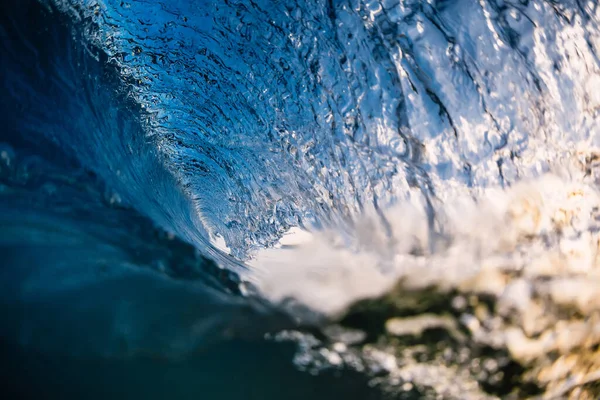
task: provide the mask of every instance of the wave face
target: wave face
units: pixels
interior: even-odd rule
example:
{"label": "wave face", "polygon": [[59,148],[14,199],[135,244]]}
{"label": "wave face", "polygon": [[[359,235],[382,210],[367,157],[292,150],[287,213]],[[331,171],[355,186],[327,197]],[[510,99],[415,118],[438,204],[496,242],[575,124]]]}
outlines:
{"label": "wave face", "polygon": [[[83,46],[80,33],[66,17],[45,10],[35,2],[4,2],[0,8],[2,41],[0,114],[3,124],[0,141],[0,246],[2,257],[0,308],[5,318],[0,337],[27,347],[61,354],[118,357],[150,352],[166,357],[187,354],[201,343],[221,340],[224,323],[241,322],[259,315],[263,309],[237,297],[239,280],[235,273],[223,270],[212,260],[202,256],[190,243],[200,243],[202,225],[192,211],[192,205],[163,164],[157,151],[144,137],[138,107],[126,98],[117,71],[108,66],[106,57],[93,48]],[[186,307],[193,309],[192,313],[171,312]]]}
{"label": "wave face", "polygon": [[[482,338],[499,338],[494,346],[510,349],[527,342],[523,337],[503,337],[501,329],[527,331],[538,320],[531,310],[550,309],[546,325],[563,326],[566,302],[583,334],[566,350],[550,340],[536,352],[517,351],[518,356],[544,364],[548,348],[570,351],[583,343],[597,345],[597,319],[584,317],[597,311],[598,229],[597,207],[600,179],[600,5],[593,1],[567,0],[296,0],[170,0],[7,0],[0,4],[0,113],[3,123],[0,140],[0,244],[7,266],[1,271],[0,306],[8,322],[0,331],[1,339],[35,351],[106,359],[179,358],[215,343],[245,340],[265,346],[267,354],[279,354],[275,343],[261,341],[265,334],[289,330],[272,338],[300,342],[300,365],[316,366],[313,372],[344,367],[376,380],[385,369],[397,398],[401,382],[414,382],[406,397],[468,392],[472,399],[504,394],[486,390],[455,357],[440,369],[415,358],[404,370],[393,334],[380,327],[380,341],[338,340],[319,324],[342,323],[359,300],[394,294],[399,279],[406,291],[432,286],[436,292],[510,303],[497,332],[491,327],[497,315],[480,319]],[[296,228],[312,232],[305,243],[293,244],[283,236]],[[254,359],[265,355],[232,346],[224,353]],[[462,314],[449,311],[464,332],[469,331]],[[398,332],[415,328],[391,319]],[[351,384],[330,396],[356,392]],[[289,372],[291,384],[308,382]],[[267,376],[281,366],[264,364]],[[596,374],[584,375],[587,383],[597,381]],[[359,398],[378,398],[379,394],[361,393]],[[566,277],[569,291],[559,295]],[[477,307],[465,304],[464,314]]]}
{"label": "wave face", "polygon": [[343,225],[365,209],[384,207],[415,192],[441,199],[450,191],[510,184],[523,177],[538,175],[570,149],[598,144],[598,46],[597,7],[593,2],[513,1],[389,1],[245,2],[175,1],[150,4],[144,1],[62,1],[53,2],[90,25],[90,37],[119,69],[131,95],[144,111],[144,131],[165,158],[165,163],[190,198],[210,234],[223,237],[234,255],[243,257],[247,251],[272,244],[292,226]]}

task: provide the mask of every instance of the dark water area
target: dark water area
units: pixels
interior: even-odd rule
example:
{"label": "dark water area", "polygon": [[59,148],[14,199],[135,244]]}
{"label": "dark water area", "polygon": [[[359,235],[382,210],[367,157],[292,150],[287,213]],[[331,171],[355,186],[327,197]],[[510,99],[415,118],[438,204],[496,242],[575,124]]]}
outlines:
{"label": "dark water area", "polygon": [[315,377],[297,370],[289,363],[294,350],[287,346],[281,347],[263,343],[229,343],[207,349],[185,361],[171,362],[146,358],[123,360],[97,359],[73,359],[46,355],[25,350],[3,341],[2,347],[4,356],[1,370],[4,378],[3,398],[26,399],[34,398],[45,399],[103,399],[110,398],[121,399],[132,398],[165,399],[317,399],[343,398],[373,400],[382,398],[380,393],[368,388],[364,378],[356,373],[335,374],[325,373]]}

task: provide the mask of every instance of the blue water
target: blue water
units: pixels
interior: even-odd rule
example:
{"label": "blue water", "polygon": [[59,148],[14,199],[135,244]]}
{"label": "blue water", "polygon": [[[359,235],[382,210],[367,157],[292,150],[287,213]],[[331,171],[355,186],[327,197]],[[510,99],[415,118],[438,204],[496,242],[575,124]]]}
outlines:
{"label": "blue water", "polygon": [[[598,145],[595,85],[599,36],[596,1],[422,1],[128,0],[3,0],[0,8],[0,296],[3,372],[13,382],[5,389],[22,398],[273,398],[381,398],[358,372],[338,371],[313,377],[292,366],[293,347],[262,340],[266,333],[295,327],[298,322],[252,292],[252,271],[245,263],[257,250],[274,245],[292,226],[313,229],[332,225],[344,232],[364,209],[378,210],[416,193],[423,198],[435,229],[435,205],[451,190],[504,186],[549,169],[548,161],[529,154],[538,146]],[[568,45],[570,28],[578,41],[573,49]]]}
{"label": "blue water", "polygon": [[[558,139],[571,144],[594,137],[594,90],[598,29],[595,2],[565,1],[357,1],[217,1],[185,0],[159,2],[107,0],[102,1],[48,0],[41,2],[55,4],[81,27],[84,42],[97,47],[118,70],[120,80],[127,87],[125,96],[139,107],[141,135],[126,127],[135,139],[119,135],[123,147],[112,147],[110,158],[102,147],[114,141],[98,138],[112,131],[104,120],[89,137],[90,143],[72,143],[95,170],[103,171],[120,196],[167,229],[202,248],[207,239],[223,238],[233,256],[240,258],[275,242],[292,226],[319,227],[333,225],[343,228],[365,209],[385,207],[417,191],[433,202],[451,187],[505,186],[548,169],[547,159],[527,160],[527,152]],[[135,140],[142,140],[152,147],[130,170],[127,166]],[[158,175],[156,157],[172,177],[156,178],[152,184],[140,180]],[[160,197],[180,191],[190,204],[175,207],[179,200]],[[151,198],[167,210],[148,204],[147,187],[155,188]],[[88,154],[90,147],[98,149],[98,154]]]}
{"label": "blue water", "polygon": [[120,77],[118,67],[85,39],[80,25],[53,8],[48,9],[34,1],[4,1],[0,6],[0,31],[2,40],[0,114],[3,121],[0,138],[0,309],[4,319],[0,329],[1,369],[3,376],[2,398],[126,398],[291,399],[378,396],[357,373],[343,372],[317,377],[298,371],[292,363],[294,346],[263,341],[263,334],[295,325],[290,319],[262,301],[239,297],[239,277],[233,270],[243,265],[227,256],[228,271],[202,254],[212,254],[217,260],[224,255],[208,248],[204,231],[190,199],[164,165],[164,160],[144,131],[143,114]]}

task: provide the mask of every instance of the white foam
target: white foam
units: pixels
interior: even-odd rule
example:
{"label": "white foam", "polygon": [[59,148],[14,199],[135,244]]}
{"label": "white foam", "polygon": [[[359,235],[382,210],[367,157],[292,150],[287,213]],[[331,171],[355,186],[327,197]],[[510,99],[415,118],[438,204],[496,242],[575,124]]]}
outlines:
{"label": "white foam", "polygon": [[[258,254],[252,265],[260,271],[259,288],[271,301],[280,302],[287,298],[294,298],[312,309],[328,314],[336,314],[356,300],[378,296],[387,291],[402,277],[405,284],[420,287],[435,284],[442,287],[466,287],[504,297],[505,303],[525,307],[527,281],[515,282],[508,286],[499,273],[508,270],[522,271],[523,279],[532,279],[541,275],[564,276],[566,280],[559,285],[566,290],[549,287],[548,291],[560,301],[571,301],[583,308],[595,306],[589,295],[597,286],[588,287],[600,274],[598,263],[598,230],[600,223],[595,216],[600,197],[596,188],[587,184],[551,175],[545,175],[537,179],[520,183],[507,190],[487,189],[474,199],[469,196],[456,196],[438,207],[436,234],[430,232],[424,208],[415,201],[408,201],[384,212],[392,234],[386,235],[380,218],[373,213],[366,214],[355,226],[356,245],[353,249],[341,245],[334,230],[313,233],[294,247],[264,250]],[[573,275],[584,279],[572,280]]]}

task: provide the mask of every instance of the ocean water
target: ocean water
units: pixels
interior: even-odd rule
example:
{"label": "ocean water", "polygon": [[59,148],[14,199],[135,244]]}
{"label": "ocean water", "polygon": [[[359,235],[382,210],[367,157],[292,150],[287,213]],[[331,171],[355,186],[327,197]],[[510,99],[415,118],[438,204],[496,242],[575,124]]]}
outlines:
{"label": "ocean water", "polygon": [[[314,0],[310,1],[114,0],[3,0],[0,5],[0,288],[2,367],[9,398],[144,398],[266,399],[501,398],[478,379],[434,368],[429,361],[409,362],[368,335],[375,330],[367,316],[340,337],[330,333],[358,301],[386,296],[402,281],[406,290],[427,287],[494,296],[499,305],[493,310],[508,321],[509,308],[520,317],[517,327],[489,326],[479,335],[463,317],[461,330],[487,338],[526,366],[545,352],[598,346],[600,335],[596,294],[600,288],[598,193],[600,189],[600,5],[595,1],[565,0]],[[545,311],[564,323],[564,308],[573,305],[587,333],[557,347],[526,342],[513,328],[535,341],[550,323],[539,320],[537,298],[559,306]],[[593,359],[581,385],[600,379]],[[563,395],[571,386],[548,392]]]}

